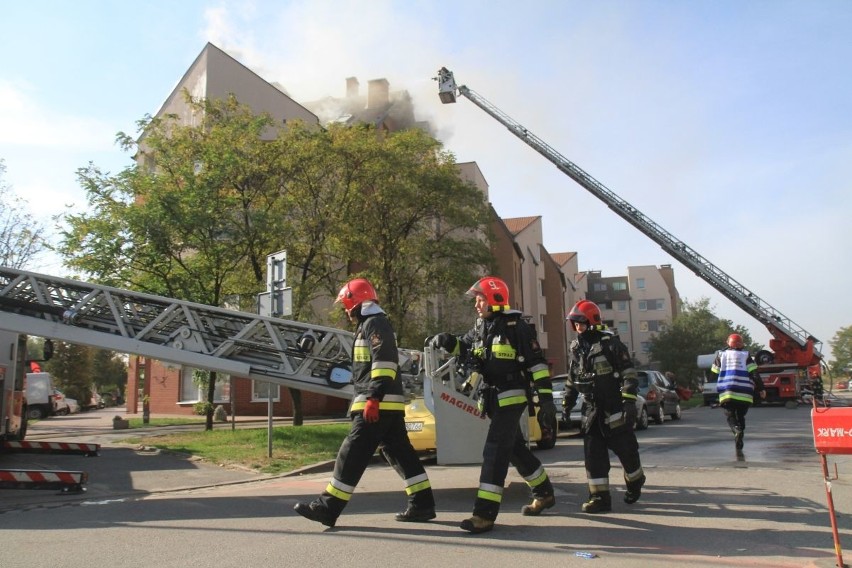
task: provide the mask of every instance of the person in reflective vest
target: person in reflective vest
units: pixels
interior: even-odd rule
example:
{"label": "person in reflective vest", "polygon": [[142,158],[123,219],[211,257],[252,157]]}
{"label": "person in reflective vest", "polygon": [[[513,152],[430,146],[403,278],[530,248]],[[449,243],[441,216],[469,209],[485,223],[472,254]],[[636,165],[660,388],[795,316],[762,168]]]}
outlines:
{"label": "person in reflective vest", "polygon": [[442,348],[452,355],[467,359],[482,378],[478,386],[478,398],[481,409],[491,420],[486,437],[480,474],[480,482],[471,517],[463,521],[459,527],[471,533],[480,533],[492,530],[499,511],[509,464],[513,465],[532,491],[532,503],[521,508],[524,515],[537,515],[555,505],[553,486],[541,462],[529,449],[520,428],[520,419],[530,405],[533,389],[538,396],[540,424],[551,424],[555,417],[549,367],[538,344],[534,330],[522,317],[521,312],[510,309],[508,285],[499,278],[488,276],[477,281],[467,293],[473,297],[478,318],[474,327],[463,336],[458,337],[447,333],[438,334],[429,340],[433,348]]}
{"label": "person in reflective vest", "polygon": [[754,400],[754,394],[757,392],[761,398],[765,398],[766,392],[762,381],[757,371],[757,365],[747,350],[744,349],[744,343],[741,335],[735,333],[728,336],[726,349],[718,352],[709,372],[717,377],[717,391],[719,395],[719,406],[724,409],[727,422],[734,436],[736,454],[741,454],[744,446],[744,434],[746,423],[745,417]]}
{"label": "person in reflective vest", "polygon": [[294,508],[298,514],[332,528],[350,500],[359,481],[376,451],[381,447],[382,453],[404,480],[408,501],[407,509],[395,516],[398,522],[425,522],[435,518],[435,502],[430,482],[424,468],[410,442],[405,427],[404,417],[405,397],[398,371],[398,351],[394,331],[384,311],[380,308],[376,291],[370,282],[363,278],[356,278],[344,285],[338,295],[336,303],[341,303],[351,321],[357,325],[352,354],[352,380],[355,395],[349,410],[351,427],[338,452],[332,478],[321,495],[313,501],[297,503]]}
{"label": "person in reflective vest", "polygon": [[568,379],[563,403],[566,413],[574,406],[579,396],[583,395],[585,403],[581,427],[584,437],[584,458],[589,490],[589,500],[582,504],[581,510],[589,514],[611,512],[612,504],[609,482],[610,461],[609,452],[613,452],[622,464],[626,489],[624,500],[627,504],[635,503],[639,498],[646,479],[639,455],[639,448],[634,429],[637,411],[636,407],[638,383],[632,361],[625,345],[603,324],[599,307],[593,302],[581,299],[569,312],[566,318],[578,335],[569,346]]}

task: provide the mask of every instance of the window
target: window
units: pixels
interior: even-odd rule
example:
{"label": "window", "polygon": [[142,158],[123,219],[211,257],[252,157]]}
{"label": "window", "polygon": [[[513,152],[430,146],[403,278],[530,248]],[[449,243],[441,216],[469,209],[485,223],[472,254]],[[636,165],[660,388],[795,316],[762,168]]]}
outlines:
{"label": "window", "polygon": [[620,335],[623,334],[627,334],[629,330],[628,322],[624,321],[619,321],[616,327]]}
{"label": "window", "polygon": [[616,304],[616,309],[619,311],[627,311],[628,307],[627,309],[628,303],[625,301],[617,301]]}
{"label": "window", "polygon": [[605,301],[607,302],[602,302],[598,303],[599,308],[602,310],[612,310],[612,302],[610,301]]}
{"label": "window", "polygon": [[[207,391],[203,383],[195,379],[195,373],[196,369],[189,367],[182,367],[180,373],[180,403],[191,403],[203,401],[207,399]],[[217,373],[214,395],[214,402],[221,403],[230,401],[230,375],[222,373]]]}
{"label": "window", "polygon": [[598,292],[603,292],[607,290],[607,287],[605,283],[599,282],[597,282],[593,284],[593,291]]}
{"label": "window", "polygon": [[618,291],[623,291],[627,290],[627,283],[625,282],[613,282],[612,286],[613,290]]}
{"label": "window", "polygon": [[641,342],[640,344],[640,348],[642,353],[649,353],[650,351],[650,342]]}
{"label": "window", "polygon": [[266,381],[252,380],[252,402],[268,402],[269,393],[271,393],[273,402],[277,402],[280,401],[280,385],[272,383]]}
{"label": "window", "polygon": [[665,321],[655,320],[648,320],[644,321],[640,321],[640,331],[649,332],[659,332],[665,330]]}
{"label": "window", "polygon": [[649,300],[638,300],[638,308],[640,311],[655,310],[664,310],[664,301],[661,299],[653,299]]}
{"label": "window", "polygon": [[638,278],[637,277],[636,282],[637,289],[645,289],[645,279],[643,278]]}
{"label": "window", "polygon": [[648,332],[649,330],[649,322],[647,321],[640,321],[639,326],[640,333],[641,332]]}

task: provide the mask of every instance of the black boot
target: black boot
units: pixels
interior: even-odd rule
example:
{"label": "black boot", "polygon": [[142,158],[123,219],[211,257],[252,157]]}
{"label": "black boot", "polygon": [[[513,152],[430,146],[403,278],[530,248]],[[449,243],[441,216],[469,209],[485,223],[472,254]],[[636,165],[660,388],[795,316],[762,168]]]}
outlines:
{"label": "black boot", "polygon": [[610,512],[612,510],[611,501],[611,495],[609,491],[602,493],[596,493],[590,494],[589,500],[581,506],[582,512],[594,514]]}
{"label": "black boot", "polygon": [[738,452],[742,450],[744,446],[744,432],[740,430],[735,433],[735,447]]}
{"label": "black boot", "polygon": [[328,527],[334,527],[336,522],[336,518],[318,499],[309,503],[299,502],[294,507],[295,511],[302,516],[310,520],[318,522]]}
{"label": "black boot", "polygon": [[409,505],[406,510],[395,515],[395,520],[402,522],[426,522],[437,517],[434,508],[419,508]]}
{"label": "black boot", "polygon": [[624,502],[628,504],[632,504],[639,500],[641,494],[641,490],[647,478],[643,474],[640,478],[633,482],[627,482],[627,490],[624,496]]}

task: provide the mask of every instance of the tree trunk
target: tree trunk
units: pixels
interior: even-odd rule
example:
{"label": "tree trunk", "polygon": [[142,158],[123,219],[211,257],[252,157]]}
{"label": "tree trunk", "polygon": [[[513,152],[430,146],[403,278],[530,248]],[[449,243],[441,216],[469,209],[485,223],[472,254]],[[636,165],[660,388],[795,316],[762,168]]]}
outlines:
{"label": "tree trunk", "polygon": [[288,387],[293,403],[293,426],[299,426],[303,425],[302,398],[302,391]]}
{"label": "tree trunk", "polygon": [[215,388],[217,375],[216,372],[211,371],[209,376],[207,397],[206,414],[205,431],[213,431],[213,417]]}

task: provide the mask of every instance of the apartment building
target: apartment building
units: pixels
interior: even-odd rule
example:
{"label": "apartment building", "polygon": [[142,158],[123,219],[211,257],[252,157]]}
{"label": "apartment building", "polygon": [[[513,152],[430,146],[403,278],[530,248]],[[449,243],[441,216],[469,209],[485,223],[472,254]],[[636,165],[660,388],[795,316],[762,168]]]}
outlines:
{"label": "apartment building", "polygon": [[[413,127],[431,131],[430,124],[417,121],[407,91],[394,92],[386,79],[369,80],[364,91],[356,77],[345,78],[345,95],[301,104],[296,102],[279,86],[268,82],[216,46],[208,43],[169,95],[156,116],[175,113],[186,124],[196,124],[199,118],[186,103],[183,91],[188,91],[193,97],[224,98],[231,94],[257,111],[269,113],[280,126],[297,119],[316,126],[334,122],[346,124],[369,123],[386,132]],[[567,347],[574,334],[565,325],[565,314],[573,304],[595,288],[591,283],[601,281],[600,274],[579,272],[577,252],[549,254],[543,243],[542,217],[503,218],[489,205],[491,211],[495,275],[504,279],[510,287],[512,307],[524,312],[536,327],[540,342],[555,374],[565,372]],[[194,403],[206,398],[194,379],[194,370],[139,357],[130,357],[127,404],[129,413],[138,412],[142,395],[148,395],[151,412],[192,414]],[[602,306],[610,311],[607,317],[629,342],[631,349],[640,350],[647,337],[673,316],[667,311],[679,303],[672,275],[654,267],[630,267],[625,286],[635,278],[636,306],[630,309],[638,314],[640,297],[647,316],[643,320],[617,317],[619,304],[607,307],[605,297]],[[265,415],[267,411],[266,392],[267,384],[246,379],[217,381],[216,401],[233,401],[239,415]],[[447,298],[437,295],[424,301],[423,314],[448,330],[461,332],[469,328],[475,316],[471,303],[467,298]],[[301,403],[305,415],[341,415],[345,410],[347,401],[305,392]],[[460,177],[476,185],[488,199],[488,183],[476,162],[458,163]],[[287,388],[273,387],[274,415],[292,415],[293,402]],[[655,317],[657,312],[669,314],[668,319]],[[624,301],[633,302],[633,296],[628,293]],[[140,140],[140,147],[144,148],[144,135]],[[140,152],[139,159],[145,160],[144,152]]]}
{"label": "apartment building", "polygon": [[600,306],[604,323],[616,331],[639,364],[647,365],[651,364],[649,353],[650,340],[656,333],[664,331],[680,311],[680,297],[675,286],[674,272],[671,265],[651,266],[629,266],[626,275],[605,278],[599,271],[588,272],[580,279],[585,286],[585,297]]}

